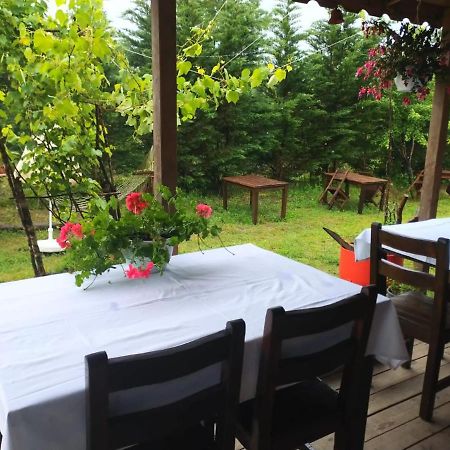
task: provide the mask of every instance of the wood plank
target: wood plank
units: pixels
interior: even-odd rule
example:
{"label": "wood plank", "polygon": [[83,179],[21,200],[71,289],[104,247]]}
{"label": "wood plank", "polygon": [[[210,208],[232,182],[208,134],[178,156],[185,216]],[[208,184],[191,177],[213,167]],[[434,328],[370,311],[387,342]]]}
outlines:
{"label": "wood plank", "polygon": [[177,184],[177,153],[176,146],[177,118],[176,51],[176,0],[151,0],[152,18],[152,50],[153,100],[154,108],[153,143],[155,159],[155,169],[154,180],[155,186],[162,184],[168,187],[174,192]]}
{"label": "wood plank", "polygon": [[[423,375],[419,377],[419,382],[410,380],[405,381],[389,389],[380,392],[371,397],[369,405],[369,415],[370,413],[371,403],[375,402],[386,406],[387,407],[369,416],[367,420],[366,433],[366,441],[376,438],[415,419],[421,420],[419,416],[420,395],[423,381]],[[313,445],[315,450],[333,449],[334,435],[330,435],[317,441]],[[445,389],[437,394],[436,399],[436,408],[446,404],[450,401],[450,389]],[[386,447],[386,450],[400,450],[407,447]]]}
{"label": "wood plank", "polygon": [[[387,408],[391,406],[414,396],[422,392],[423,380],[424,376],[422,372],[421,374],[412,378],[404,380],[372,395],[370,399],[368,415],[370,415]],[[446,363],[441,367],[441,372],[440,377],[442,377],[450,375],[450,364]]]}
{"label": "wood plank", "polygon": [[416,444],[408,449],[410,450],[442,450],[450,448],[450,427],[448,427],[443,430],[433,435],[421,442]]}
{"label": "wood plank", "polygon": [[[419,410],[421,395],[419,394],[411,398],[404,401],[369,417],[367,421],[366,432],[366,440],[372,439],[388,431],[406,423],[419,417]],[[447,403],[450,402],[450,389],[445,389],[437,394],[436,399],[435,407],[438,407]]]}
{"label": "wood plank", "polygon": [[401,450],[417,443],[446,428],[450,425],[450,402],[435,409],[433,418],[433,422],[426,422],[419,418],[417,418],[405,424],[366,442],[364,450]]}

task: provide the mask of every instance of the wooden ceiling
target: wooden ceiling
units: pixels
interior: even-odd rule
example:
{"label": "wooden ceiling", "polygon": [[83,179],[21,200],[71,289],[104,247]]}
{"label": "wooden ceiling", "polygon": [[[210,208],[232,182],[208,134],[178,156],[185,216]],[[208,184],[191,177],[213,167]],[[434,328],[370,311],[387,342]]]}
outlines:
{"label": "wooden ceiling", "polygon": [[[379,17],[387,13],[392,20],[401,20],[407,17],[411,22],[420,23],[427,22],[431,25],[438,28],[442,26],[445,10],[450,8],[450,0],[316,0],[322,7],[333,8],[337,6],[341,6],[347,11],[357,13],[363,9],[371,15]],[[294,0],[300,3],[308,3],[310,0]]]}

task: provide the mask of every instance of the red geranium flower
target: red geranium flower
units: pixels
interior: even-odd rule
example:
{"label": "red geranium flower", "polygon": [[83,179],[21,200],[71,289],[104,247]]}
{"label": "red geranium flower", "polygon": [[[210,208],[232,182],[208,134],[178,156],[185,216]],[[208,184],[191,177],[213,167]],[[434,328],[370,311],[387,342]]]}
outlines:
{"label": "red geranium flower", "polygon": [[211,207],[205,204],[198,204],[196,207],[196,211],[197,215],[206,219],[210,218],[212,214],[213,211]]}
{"label": "red geranium flower", "polygon": [[129,267],[125,272],[127,278],[132,279],[147,278],[150,276],[152,268],[154,267],[154,263],[153,262],[149,262],[145,268],[140,268],[136,267],[129,263]]}
{"label": "red geranium flower", "polygon": [[82,228],[81,224],[74,224],[68,221],[61,229],[60,236],[56,240],[60,247],[64,249],[69,248],[71,245],[69,239],[72,235],[82,240],[83,236]]}
{"label": "red geranium flower", "polygon": [[127,195],[126,200],[126,206],[128,210],[137,215],[140,215],[144,209],[148,206],[147,202],[143,200],[142,195],[143,194],[138,192],[134,192]]}

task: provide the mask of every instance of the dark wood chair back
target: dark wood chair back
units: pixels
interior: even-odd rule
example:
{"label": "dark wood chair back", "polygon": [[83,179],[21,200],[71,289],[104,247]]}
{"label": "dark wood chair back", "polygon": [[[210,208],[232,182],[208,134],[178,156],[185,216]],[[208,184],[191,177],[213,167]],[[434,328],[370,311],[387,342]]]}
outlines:
{"label": "dark wood chair back", "polygon": [[[371,230],[371,283],[376,285],[381,294],[386,295],[386,282],[387,278],[412,286],[420,290],[434,292],[435,300],[445,312],[448,295],[448,273],[449,265],[450,243],[448,239],[440,238],[436,241],[432,241],[407,237],[390,233],[382,229],[381,223],[373,223]],[[387,260],[388,251],[403,258],[420,263],[420,257],[430,258],[436,261],[434,274],[427,271],[420,271]]]}
{"label": "dark wood chair back", "polygon": [[[245,329],[245,323],[241,319],[227,323],[225,330],[172,349],[108,359],[106,352],[96,353],[86,356],[87,410],[87,450],[111,450],[142,443],[158,442],[196,426],[202,421],[215,423],[215,448],[226,450],[234,450],[234,429],[239,397]],[[110,395],[119,391],[125,391],[139,387],[154,385],[181,378],[212,366],[221,364],[221,375],[215,384],[174,402],[142,411],[112,415],[110,409]]]}
{"label": "dark wood chair back", "polygon": [[[309,380],[328,373],[340,367],[344,367],[339,398],[343,412],[352,410],[351,405],[357,400],[358,384],[358,374],[363,364],[377,296],[375,286],[362,288],[361,293],[328,306],[286,312],[281,306],[267,310],[264,332],[253,427],[258,429],[256,438],[260,443],[269,439],[273,408],[277,387],[293,383]],[[322,334],[336,329],[349,325],[349,331],[346,337],[337,342],[333,339],[328,346],[319,351],[298,356],[284,354],[283,348],[291,339],[309,337],[318,337]],[[298,408],[303,407],[299,403]]]}

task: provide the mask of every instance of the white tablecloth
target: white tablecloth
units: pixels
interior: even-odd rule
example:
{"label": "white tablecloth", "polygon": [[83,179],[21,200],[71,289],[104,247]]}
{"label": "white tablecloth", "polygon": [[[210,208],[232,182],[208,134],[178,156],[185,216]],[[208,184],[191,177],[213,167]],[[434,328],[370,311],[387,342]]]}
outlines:
{"label": "white tablecloth", "polygon": [[[391,233],[408,237],[436,241],[441,237],[450,239],[450,218],[441,218],[439,219],[432,219],[424,221],[394,225],[389,225],[383,226],[383,229]],[[355,257],[356,261],[360,261],[370,257],[371,229],[367,228],[360,233],[356,238],[354,243],[355,249]],[[432,259],[417,255],[410,255],[418,260],[433,264],[435,261]]]}
{"label": "white tablecloth", "polygon": [[[242,401],[255,395],[260,343],[267,308],[282,305],[288,310],[329,304],[360,291],[360,287],[274,253],[247,244],[230,248],[234,256],[224,248],[173,257],[163,277],[156,274],[145,280],[126,280],[120,268],[102,276],[86,291],[76,287],[72,275],[64,274],[0,284],[0,430],[3,435],[2,450],[83,450],[85,446],[84,355],[105,349],[110,357],[161,349],[181,344],[222,329],[229,319],[244,318],[247,327],[242,384]],[[389,299],[380,298],[376,310],[368,351],[381,361],[395,367],[407,359],[395,310]],[[177,396],[177,389],[170,385],[156,393],[165,399]],[[186,381],[185,389],[192,389],[199,381],[198,377]],[[311,342],[301,341],[306,354],[311,347]]]}

